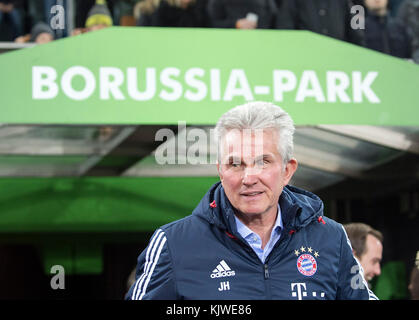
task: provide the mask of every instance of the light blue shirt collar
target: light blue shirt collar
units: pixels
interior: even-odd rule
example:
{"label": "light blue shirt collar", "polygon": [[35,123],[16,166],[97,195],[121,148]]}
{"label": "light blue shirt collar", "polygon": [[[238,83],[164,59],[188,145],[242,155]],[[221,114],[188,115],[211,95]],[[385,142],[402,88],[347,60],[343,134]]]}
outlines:
{"label": "light blue shirt collar", "polygon": [[279,240],[283,226],[281,211],[279,204],[278,205],[278,212],[277,217],[268,242],[263,250],[261,248],[262,243],[260,237],[255,233],[251,230],[242,222],[235,216],[237,231],[248,243],[253,249],[263,263],[271,251],[276,242]]}

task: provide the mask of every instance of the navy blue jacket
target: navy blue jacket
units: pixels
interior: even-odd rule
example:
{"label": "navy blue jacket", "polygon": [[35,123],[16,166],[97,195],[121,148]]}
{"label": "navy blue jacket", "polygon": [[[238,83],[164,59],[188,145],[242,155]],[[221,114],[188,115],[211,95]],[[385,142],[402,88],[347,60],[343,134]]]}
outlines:
{"label": "navy blue jacket", "polygon": [[227,299],[239,300],[262,299],[378,299],[368,288],[358,261],[353,256],[351,246],[343,227],[334,221],[323,216],[323,203],[317,196],[307,191],[286,185],[279,199],[284,227],[279,240],[263,264],[249,245],[237,232],[233,208],[226,196],[222,184],[216,183],[207,193],[191,215],[161,227],[153,235],[148,246],[139,256],[136,274],[136,280],[126,295],[126,299],[208,299],[212,300]]}

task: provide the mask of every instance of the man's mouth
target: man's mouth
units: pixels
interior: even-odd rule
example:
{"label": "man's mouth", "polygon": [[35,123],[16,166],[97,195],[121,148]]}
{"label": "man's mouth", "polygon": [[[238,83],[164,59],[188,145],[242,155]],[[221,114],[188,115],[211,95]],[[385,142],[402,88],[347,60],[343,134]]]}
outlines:
{"label": "man's mouth", "polygon": [[263,191],[255,191],[253,192],[246,192],[240,193],[241,196],[250,197],[254,197],[259,195],[263,193]]}

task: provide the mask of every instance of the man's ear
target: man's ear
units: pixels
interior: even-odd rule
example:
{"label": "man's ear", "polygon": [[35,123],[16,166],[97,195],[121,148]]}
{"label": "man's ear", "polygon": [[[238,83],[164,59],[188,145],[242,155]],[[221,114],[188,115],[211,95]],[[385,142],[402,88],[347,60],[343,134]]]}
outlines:
{"label": "man's ear", "polygon": [[285,169],[284,182],[284,186],[287,185],[296,171],[298,167],[298,163],[296,159],[295,158],[291,158],[286,165]]}
{"label": "man's ear", "polygon": [[220,163],[219,164],[218,159],[216,163],[216,164],[219,177],[220,177],[220,181],[222,182],[223,180],[223,176]]}

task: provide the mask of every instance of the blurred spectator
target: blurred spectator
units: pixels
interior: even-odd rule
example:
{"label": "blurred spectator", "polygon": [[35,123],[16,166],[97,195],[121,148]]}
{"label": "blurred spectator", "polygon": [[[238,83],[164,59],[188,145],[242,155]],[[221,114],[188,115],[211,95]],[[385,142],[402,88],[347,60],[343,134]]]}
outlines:
{"label": "blurred spectator", "polygon": [[208,13],[210,26],[217,28],[255,29],[257,28],[266,29],[275,28],[275,20],[277,9],[274,0],[209,0],[208,5]]}
{"label": "blurred spectator", "polygon": [[[96,4],[96,0],[71,0],[74,1],[75,13],[75,27],[78,28],[82,28],[85,26],[85,22],[88,16],[88,14],[91,8]],[[115,5],[121,2],[122,1],[126,1],[131,2],[131,1],[125,0],[106,0],[104,1],[107,7],[111,14],[111,17],[114,18],[114,11]],[[113,19],[113,25],[118,25],[117,21],[116,20],[118,19]],[[132,1],[134,3],[136,1]]]}
{"label": "blurred spectator", "polygon": [[363,269],[365,278],[367,281],[371,281],[375,276],[379,276],[381,273],[381,269],[380,265],[382,258],[383,244],[382,246],[383,238],[382,233],[363,223],[352,223],[344,225],[344,226],[352,247],[354,255],[359,261]]}
{"label": "blurred spectator", "polygon": [[416,255],[416,259],[415,264],[411,272],[409,286],[408,284],[409,293],[410,291],[411,300],[419,300],[419,250]]}
{"label": "blurred spectator", "polygon": [[15,39],[15,42],[21,43],[28,42],[34,42],[38,44],[42,44],[50,42],[54,40],[55,36],[53,31],[50,27],[49,25],[42,21],[34,25],[35,26],[31,29],[31,33],[23,36],[21,36]]}
{"label": "blurred spectator", "polygon": [[119,1],[114,1],[113,7],[111,11],[113,17],[114,23],[114,25],[129,26],[135,26],[136,22],[134,18],[133,11],[134,6],[137,2],[137,0],[117,0]]}
{"label": "blurred spectator", "polygon": [[389,6],[388,4],[389,13],[392,17],[396,17],[400,6],[405,0],[389,0]]}
{"label": "blurred spectator", "polygon": [[12,29],[12,41],[23,34],[23,22],[21,14],[19,10],[22,5],[23,1],[21,0],[0,0],[0,25],[7,19]]}
{"label": "blurred spectator", "polygon": [[407,28],[410,35],[411,42],[412,56],[413,60],[417,63],[419,63],[419,0],[405,0],[400,6],[397,16],[401,21]]}
{"label": "blurred spectator", "polygon": [[153,26],[157,24],[156,17],[156,11],[160,4],[160,0],[142,0],[137,3],[134,7],[134,16],[137,22],[137,26]]}
{"label": "blurred spectator", "polygon": [[106,4],[106,0],[96,0],[96,4],[89,10],[85,24],[85,28],[80,28],[73,30],[72,34],[73,36],[81,33],[93,31],[102,29],[113,25],[113,22],[111,14]]}
{"label": "blurred spectator", "polygon": [[54,33],[52,29],[47,24],[43,22],[39,22],[32,28],[30,41],[35,43],[42,44],[50,42],[54,40]]}
{"label": "blurred spectator", "polygon": [[278,29],[295,29],[308,30],[328,36],[341,40],[364,46],[364,42],[362,30],[352,29],[351,24],[352,15],[350,11],[353,4],[350,0],[282,0],[281,5],[278,9],[277,26]]}
{"label": "blurred spectator", "polygon": [[155,17],[154,26],[169,27],[207,27],[208,23],[207,12],[207,0],[162,0],[155,13]]}
{"label": "blurred spectator", "polygon": [[388,0],[363,0],[366,8],[365,31],[365,37],[366,47],[371,49],[402,58],[411,58],[410,40],[405,26],[400,22],[389,15],[388,10]]}
{"label": "blurred spectator", "polygon": [[85,27],[92,31],[102,29],[113,25],[113,22],[111,14],[106,4],[106,0],[96,0],[96,4],[90,9],[86,20]]}

